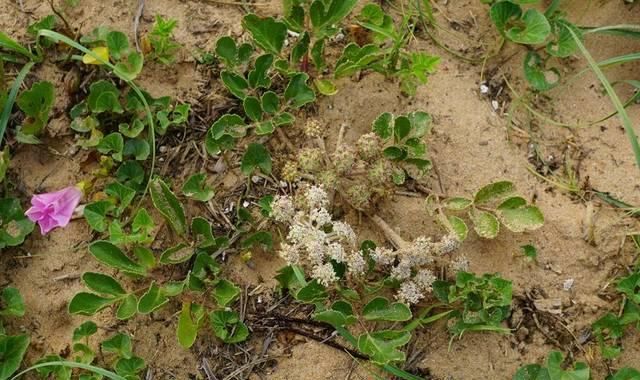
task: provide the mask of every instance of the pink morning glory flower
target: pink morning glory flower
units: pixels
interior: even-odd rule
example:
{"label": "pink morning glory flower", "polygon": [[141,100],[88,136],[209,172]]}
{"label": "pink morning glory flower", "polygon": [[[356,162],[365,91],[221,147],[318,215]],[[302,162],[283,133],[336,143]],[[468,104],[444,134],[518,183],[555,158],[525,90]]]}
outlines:
{"label": "pink morning glory flower", "polygon": [[31,200],[32,207],[27,210],[25,214],[30,220],[39,224],[42,234],[46,234],[56,227],[64,227],[68,225],[75,209],[78,205],[82,197],[82,193],[78,188],[71,186],[55,192],[34,195]]}

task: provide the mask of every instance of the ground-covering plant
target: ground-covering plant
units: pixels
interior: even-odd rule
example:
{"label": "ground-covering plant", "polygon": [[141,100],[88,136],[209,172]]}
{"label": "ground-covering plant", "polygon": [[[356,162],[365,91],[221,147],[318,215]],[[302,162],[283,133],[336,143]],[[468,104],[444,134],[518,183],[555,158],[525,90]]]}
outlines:
{"label": "ground-covering plant", "polygon": [[[500,323],[508,316],[511,304],[511,283],[495,275],[477,276],[468,272],[468,262],[464,257],[450,258],[461,242],[454,233],[449,234],[436,241],[423,236],[409,243],[396,234],[392,235],[395,249],[378,246],[369,240],[358,245],[356,235],[350,225],[333,219],[328,210],[328,195],[321,187],[311,186],[295,197],[279,196],[274,199],[271,214],[274,220],[287,226],[286,239],[279,249],[279,254],[289,265],[279,271],[277,278],[282,288],[288,290],[298,302],[315,305],[314,319],[332,325],[353,347],[376,363],[383,366],[406,360],[401,348],[410,341],[412,330],[442,318],[448,319],[452,334],[457,337],[468,331],[490,331],[509,332]],[[457,273],[454,282],[439,280],[435,274],[439,265],[449,267]],[[414,316],[409,306],[420,303],[424,299],[431,300]],[[390,293],[395,293],[395,302],[386,297]]]}
{"label": "ground-covering plant", "polygon": [[176,59],[175,55],[181,46],[175,40],[173,36],[173,32],[177,25],[177,20],[169,18],[165,18],[160,15],[156,15],[155,22],[152,29],[142,40],[143,50],[149,53],[151,58],[167,65],[174,63]]}
{"label": "ground-covering plant", "polygon": [[310,144],[299,152],[296,159],[286,163],[281,171],[284,179],[292,183],[302,179],[311,180],[323,185],[327,190],[336,191],[353,207],[362,211],[370,210],[380,200],[393,194],[394,185],[402,185],[408,179],[424,182],[431,164],[427,154],[427,146],[424,138],[431,130],[431,116],[424,112],[413,112],[406,115],[395,116],[390,113],[383,113],[372,123],[372,132],[362,135],[353,147],[341,141],[344,130],[340,131],[339,142],[332,153],[327,152],[323,137],[323,126],[315,119],[308,120],[304,127],[304,135],[309,138]]}
{"label": "ground-covering plant", "polygon": [[[116,375],[128,380],[138,380],[142,378],[142,372],[146,367],[145,361],[134,354],[132,339],[129,335],[121,333],[116,334],[96,345],[92,341],[91,337],[98,332],[98,326],[93,322],[87,321],[76,328],[73,333],[70,357],[75,362],[89,367],[80,368],[75,374],[72,367],[58,365],[35,368],[36,373],[42,378],[60,380],[69,380],[73,377],[82,380],[97,380],[103,378],[103,375],[92,370],[98,361],[102,362],[105,367],[113,370]],[[66,360],[59,355],[47,355],[39,360],[35,366],[41,364],[58,363]],[[97,348],[100,354],[98,359]]]}
{"label": "ground-covering plant", "polygon": [[[557,351],[552,351],[549,355],[544,366],[537,364],[531,364],[521,367],[514,376],[512,380],[531,380],[535,379],[556,380],[570,379],[575,380],[588,380],[592,379],[589,366],[583,362],[576,362],[571,368],[564,365],[565,360],[562,353]],[[629,367],[620,369],[606,378],[608,380],[632,380],[640,378],[640,371]]]}
{"label": "ground-covering plant", "polygon": [[601,350],[602,356],[606,359],[615,359],[621,354],[622,348],[620,340],[628,329],[634,327],[640,330],[640,269],[636,268],[629,275],[618,278],[615,282],[616,286],[616,291],[622,295],[620,311],[616,314],[610,312],[597,320],[592,326],[594,334]]}
{"label": "ground-covering plant", "polygon": [[[130,277],[145,280],[147,284],[143,290],[129,291],[115,278],[104,273],[84,273],[82,280],[90,291],[76,294],[69,304],[69,313],[91,316],[108,307],[116,308],[116,317],[124,321],[138,314],[150,314],[168,304],[171,299],[193,293],[200,301],[191,301],[191,296],[183,297],[184,301],[177,328],[178,341],[185,347],[190,347],[196,339],[198,329],[209,319],[210,325],[217,336],[225,342],[232,343],[246,340],[248,331],[235,312],[226,310],[239,296],[240,288],[219,276],[221,269],[216,258],[229,243],[228,237],[214,237],[210,222],[203,217],[194,217],[188,225],[183,206],[176,196],[162,180],[156,178],[151,182],[150,193],[153,204],[176,235],[180,243],[165,249],[157,256],[149,246],[154,240],[154,221],[144,208],[138,209],[129,227],[122,220],[123,212],[136,194],[134,190],[116,182],[105,189],[113,198],[92,203],[85,207],[85,216],[90,225],[98,232],[109,231],[109,240],[96,240],[90,244],[89,251],[99,262]],[[182,279],[165,278],[163,268],[180,265],[184,263],[190,264],[188,272]],[[203,189],[193,190],[194,180],[189,180],[184,187],[192,189],[188,194],[202,194]],[[207,304],[205,295],[210,295],[215,304]]]}
{"label": "ground-covering plant", "polygon": [[461,240],[465,240],[468,234],[467,222],[457,215],[465,212],[477,235],[483,238],[492,239],[497,237],[501,225],[513,232],[522,232],[536,230],[544,224],[544,218],[537,206],[531,204],[516,192],[515,185],[509,181],[499,181],[487,185],[478,190],[472,198],[460,197],[450,197],[442,199],[436,195],[430,195],[426,200],[427,211],[432,214],[438,214],[440,223],[455,231]]}
{"label": "ground-covering plant", "polygon": [[13,335],[8,332],[3,324],[4,318],[13,318],[22,317],[25,313],[25,308],[24,301],[18,290],[13,287],[5,287],[0,293],[0,380],[4,380],[9,379],[11,375],[17,371],[28,348],[30,341],[29,335],[23,334]]}

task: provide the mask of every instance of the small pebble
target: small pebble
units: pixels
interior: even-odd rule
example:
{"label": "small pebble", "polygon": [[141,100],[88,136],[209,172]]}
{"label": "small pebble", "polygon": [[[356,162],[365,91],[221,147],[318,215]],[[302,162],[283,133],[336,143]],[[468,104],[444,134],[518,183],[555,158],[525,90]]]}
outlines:
{"label": "small pebble", "polygon": [[489,87],[487,85],[483,84],[481,84],[480,87],[480,93],[483,94],[487,94],[489,91]]}
{"label": "small pebble", "polygon": [[499,108],[499,102],[496,100],[492,100],[491,103],[492,106],[495,111],[497,111]]}
{"label": "small pebble", "polygon": [[259,176],[252,176],[251,179],[252,182],[256,184],[261,183],[263,180],[263,178]]}
{"label": "small pebble", "polygon": [[563,284],[563,288],[566,292],[567,291],[571,290],[574,284],[575,280],[572,278],[565,280]]}

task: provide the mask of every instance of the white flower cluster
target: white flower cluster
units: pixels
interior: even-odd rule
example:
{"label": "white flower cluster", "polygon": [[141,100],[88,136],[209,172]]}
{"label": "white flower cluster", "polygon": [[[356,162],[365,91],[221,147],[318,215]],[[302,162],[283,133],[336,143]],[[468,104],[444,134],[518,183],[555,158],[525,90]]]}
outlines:
{"label": "white flower cluster", "polygon": [[[277,221],[287,225],[289,229],[285,243],[281,244],[279,255],[290,265],[299,265],[307,270],[311,277],[323,285],[327,286],[339,280],[331,261],[346,264],[348,276],[357,276],[363,274],[367,266],[364,253],[357,248],[357,238],[350,224],[335,220],[326,208],[328,204],[328,195],[321,186],[311,186],[304,190],[301,198],[295,200],[288,196],[277,196],[272,205],[272,217]],[[455,234],[450,234],[435,242],[426,237],[419,237],[400,249],[393,250],[383,247],[378,247],[370,253],[370,257],[375,263],[377,269],[400,282],[400,288],[395,297],[400,301],[409,304],[417,303],[432,291],[432,284],[437,279],[432,270],[437,259],[456,250],[461,243]],[[461,257],[453,261],[452,266],[455,271],[468,270],[468,259]]]}
{"label": "white flower cluster", "polygon": [[331,261],[345,264],[350,275],[358,275],[364,272],[366,264],[362,253],[356,249],[357,239],[355,233],[349,224],[334,220],[326,208],[328,204],[328,195],[321,186],[310,186],[304,191],[300,207],[296,207],[293,199],[288,196],[277,196],[272,205],[272,216],[276,221],[289,225],[289,231],[286,239],[287,243],[281,244],[279,255],[290,265],[300,265],[308,269],[311,276],[324,286],[328,286],[338,280]]}
{"label": "white flower cluster", "polygon": [[[428,293],[432,292],[432,284],[437,278],[429,266],[434,263],[437,257],[453,252],[459,247],[460,241],[454,234],[444,236],[439,242],[433,242],[430,238],[419,237],[405,247],[397,250],[392,250],[382,247],[378,247],[372,252],[371,257],[377,265],[388,268],[391,278],[401,281],[400,288],[396,296],[399,301],[410,304],[418,303]],[[469,265],[466,259],[455,261],[454,270],[462,270]]]}

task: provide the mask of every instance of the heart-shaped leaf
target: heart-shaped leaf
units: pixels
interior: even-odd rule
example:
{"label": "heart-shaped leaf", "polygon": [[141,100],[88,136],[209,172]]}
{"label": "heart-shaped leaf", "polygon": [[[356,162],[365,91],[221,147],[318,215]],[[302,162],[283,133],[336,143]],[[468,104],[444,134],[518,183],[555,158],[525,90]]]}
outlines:
{"label": "heart-shaped leaf", "polygon": [[376,297],[365,306],[363,310],[363,316],[366,320],[377,321],[406,321],[411,319],[412,315],[411,311],[407,305],[398,302],[390,303],[389,300],[383,297]]}

